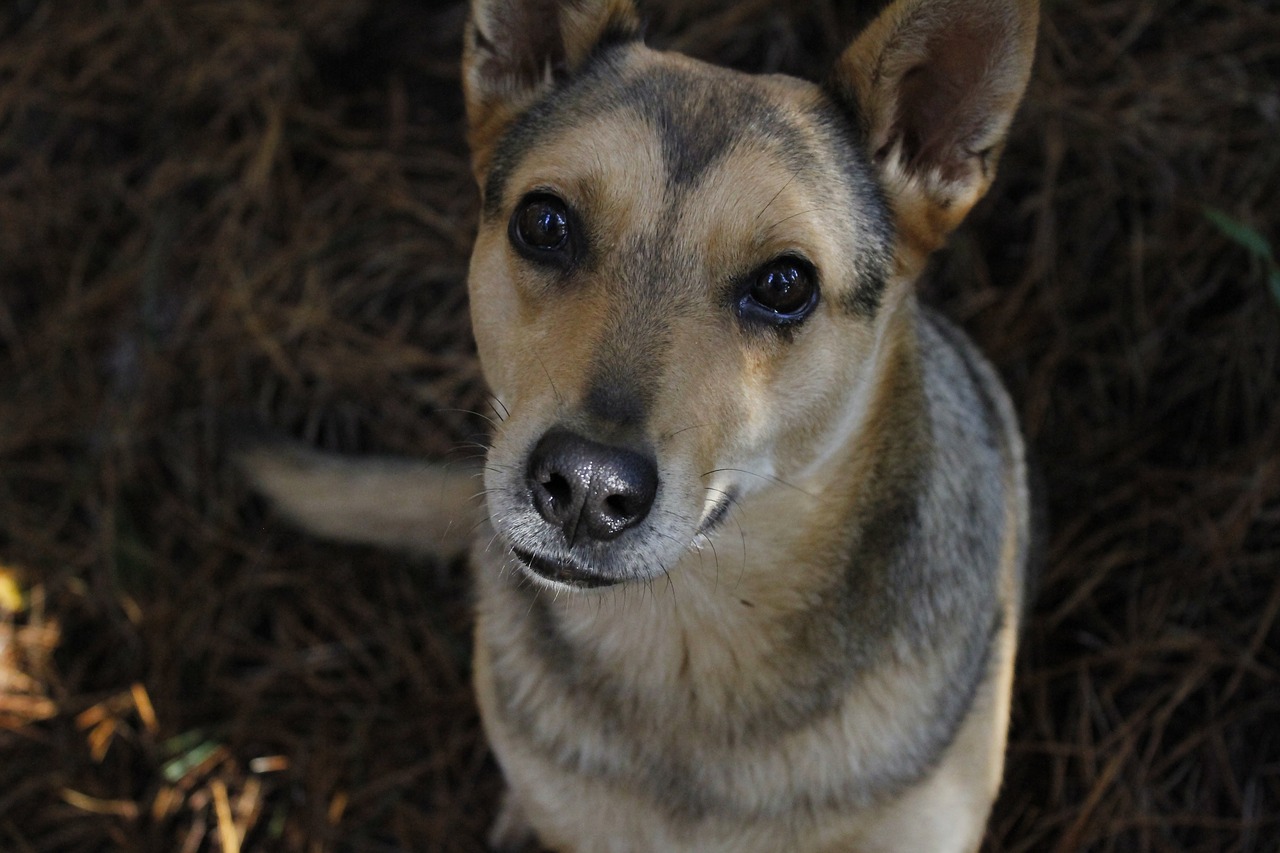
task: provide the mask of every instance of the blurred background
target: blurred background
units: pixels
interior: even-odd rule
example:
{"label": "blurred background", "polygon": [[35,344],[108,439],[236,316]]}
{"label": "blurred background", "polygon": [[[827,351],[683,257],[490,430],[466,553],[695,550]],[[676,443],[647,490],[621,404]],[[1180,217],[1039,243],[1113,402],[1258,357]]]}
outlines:
{"label": "blurred background", "polygon": [[[500,785],[469,695],[469,608],[464,568],[318,542],[294,531],[252,498],[229,467],[219,425],[229,413],[247,413],[282,432],[330,450],[449,457],[483,441],[487,404],[469,333],[464,279],[477,202],[462,138],[458,69],[462,5],[421,0],[6,0],[0,13],[0,851],[479,851]],[[1044,576],[1020,661],[1007,780],[990,827],[987,851],[1277,851],[1280,814],[1280,5],[1270,0],[1046,0],[1035,77],[992,193],[934,265],[922,291],[977,338],[1009,384],[1044,472],[1052,524]],[[816,79],[881,2],[670,0],[646,4],[651,42],[747,70],[783,70]]]}

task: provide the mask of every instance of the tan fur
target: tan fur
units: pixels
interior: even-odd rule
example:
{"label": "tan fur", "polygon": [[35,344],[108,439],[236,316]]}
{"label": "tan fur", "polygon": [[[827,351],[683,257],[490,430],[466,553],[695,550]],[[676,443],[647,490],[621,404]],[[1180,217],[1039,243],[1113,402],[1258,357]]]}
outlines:
{"label": "tan fur", "polygon": [[[486,200],[469,272],[473,325],[486,380],[505,413],[485,463],[486,510],[474,540],[478,612],[474,666],[481,717],[510,788],[491,840],[505,850],[533,839],[565,853],[713,851],[788,853],[976,850],[1000,784],[1029,531],[1023,450],[1012,408],[994,373],[957,330],[917,305],[912,284],[926,260],[986,190],[1030,67],[1037,16],[1033,0],[897,0],[841,57],[826,88],[783,77],[749,77],[626,42],[595,67],[602,40],[631,38],[637,19],[627,0],[540,2],[474,0],[463,69],[474,167]],[[531,507],[531,462],[541,439],[563,428],[654,454],[659,487],[645,521],[589,569],[612,586],[578,589],[515,555],[518,545],[547,560],[571,550]],[[462,479],[433,468],[406,469],[400,488],[376,466],[363,487],[323,501],[357,470],[278,461],[267,454],[248,460],[259,486],[301,523],[333,535],[414,546],[442,533],[393,508],[379,528],[377,492],[392,488],[432,512],[462,502]],[[820,301],[795,329],[754,327],[729,304],[744,273],[798,255],[820,272]],[[561,267],[522,255],[507,230],[519,203],[550,195],[574,212],[589,254]],[[865,187],[849,162],[849,140],[834,139],[846,115],[868,164]],[[686,116],[739,124],[715,131],[676,125]],[[611,89],[604,100],[573,84],[577,74]],[[622,400],[618,413],[592,400],[604,387]],[[529,110],[544,110],[540,121],[520,129]],[[653,119],[663,97],[671,114]]]}
{"label": "tan fur", "polygon": [[[831,535],[867,496],[857,487],[876,475],[868,467],[879,443],[891,444],[902,423],[893,413],[912,392],[887,368],[854,443],[870,450],[792,484],[824,499],[798,497],[792,489],[777,489],[743,504],[736,521],[743,534],[742,552],[715,557],[694,551],[673,567],[659,587],[605,598],[555,595],[555,608],[573,635],[591,639],[604,668],[627,674],[637,692],[669,698],[668,711],[684,722],[675,744],[695,755],[706,752],[700,729],[758,694],[769,694],[770,655],[776,638],[769,631],[787,615],[804,610],[823,586],[829,559],[840,550]],[[896,851],[975,851],[1001,779],[1020,599],[1016,549],[1026,536],[1025,493],[1011,491],[999,596],[1004,617],[993,664],[958,735],[935,772],[902,796],[798,832],[785,821],[776,826],[709,820],[692,829],[670,827],[661,814],[622,791],[572,783],[504,728],[496,711],[490,649],[510,647],[521,641],[509,630],[525,601],[512,596],[503,572],[481,573],[482,595],[475,664],[477,688],[488,731],[511,782],[520,816],[500,825],[532,823],[552,849],[571,851]],[[800,738],[786,738],[737,759],[736,778],[720,780],[744,807],[765,807],[776,791],[792,785],[797,775],[818,775],[833,756],[890,747],[902,733],[866,725],[864,703],[851,701],[844,712]],[[915,661],[909,666],[892,665],[860,686],[873,703],[911,709],[929,661]],[[579,725],[577,709],[541,692],[532,672],[523,701],[542,708],[571,732]],[[1021,446],[1012,436],[1010,481],[1022,478]],[[883,364],[912,358],[907,341],[897,340]],[[482,546],[473,555],[478,564],[493,564],[493,556]],[[608,756],[609,744],[583,742],[583,748]],[[909,323],[915,307],[906,306],[900,322]],[[1006,399],[1001,406],[1012,424]]]}

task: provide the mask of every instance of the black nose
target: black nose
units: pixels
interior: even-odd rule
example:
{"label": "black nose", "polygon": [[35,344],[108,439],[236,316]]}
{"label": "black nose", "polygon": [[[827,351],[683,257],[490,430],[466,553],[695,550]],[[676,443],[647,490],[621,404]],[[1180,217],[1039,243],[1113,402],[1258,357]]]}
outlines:
{"label": "black nose", "polygon": [[546,521],[562,529],[570,546],[582,538],[597,541],[609,541],[643,520],[651,509],[657,491],[658,479],[656,465],[650,457],[629,449],[602,444],[563,429],[554,429],[547,432],[538,443],[530,457],[528,475],[534,506]]}

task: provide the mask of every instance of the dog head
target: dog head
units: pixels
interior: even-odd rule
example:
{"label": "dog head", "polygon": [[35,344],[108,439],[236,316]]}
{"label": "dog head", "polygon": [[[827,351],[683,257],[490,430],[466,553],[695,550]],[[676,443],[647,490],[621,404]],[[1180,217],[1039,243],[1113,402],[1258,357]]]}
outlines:
{"label": "dog head", "polygon": [[561,586],[596,586],[662,575],[737,502],[781,479],[802,485],[824,471],[855,432],[921,266],[987,188],[1029,71],[1036,24],[1035,0],[897,0],[843,54],[826,84],[738,73],[645,47],[630,0],[474,0],[466,37],[464,80],[473,162],[484,203],[469,276],[473,324],[486,379],[507,413],[489,454],[485,489],[496,532],[531,576]]}

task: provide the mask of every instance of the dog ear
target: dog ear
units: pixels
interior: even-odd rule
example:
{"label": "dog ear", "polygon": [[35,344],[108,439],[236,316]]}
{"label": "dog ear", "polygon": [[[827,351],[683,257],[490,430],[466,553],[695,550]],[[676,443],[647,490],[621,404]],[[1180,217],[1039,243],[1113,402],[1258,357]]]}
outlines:
{"label": "dog ear", "polygon": [[486,173],[492,144],[511,121],[556,85],[572,75],[602,45],[636,39],[640,33],[639,17],[630,0],[472,0],[470,17],[465,33],[463,63],[463,83],[468,121],[468,137],[478,178]]}
{"label": "dog ear", "polygon": [[839,59],[829,88],[859,116],[868,146],[892,202],[905,256],[898,258],[905,272],[917,272],[929,253],[938,248],[990,186],[1009,127],[1030,75],[1038,20],[1037,0],[897,0],[877,17]]}

